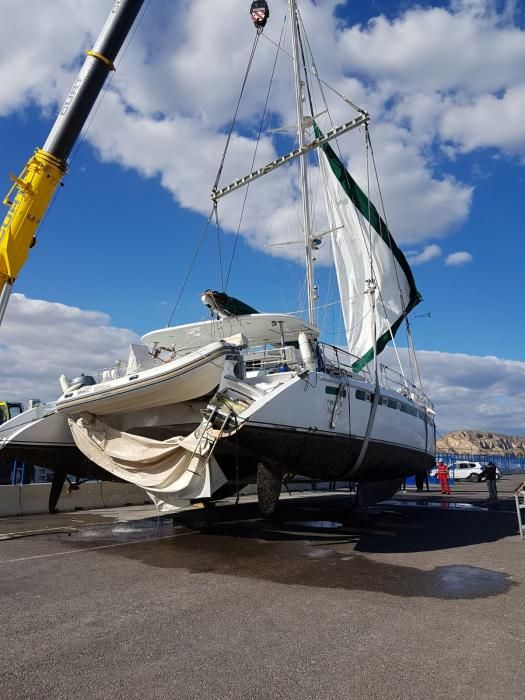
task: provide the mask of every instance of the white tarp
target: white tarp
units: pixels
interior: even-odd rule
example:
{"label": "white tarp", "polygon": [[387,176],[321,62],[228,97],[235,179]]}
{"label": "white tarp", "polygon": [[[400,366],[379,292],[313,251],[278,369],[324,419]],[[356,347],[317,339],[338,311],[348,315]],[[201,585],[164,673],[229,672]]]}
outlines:
{"label": "white tarp", "polygon": [[204,430],[202,425],[189,436],[178,436],[162,441],[123,432],[107,425],[93,414],[81,413],[69,418],[70,429],[76,445],[87,458],[113,475],[145,489],[158,505],[181,499],[207,498],[227,481],[211,452],[214,441]]}
{"label": "white tarp", "polygon": [[[388,229],[375,208],[348,173],[331,148],[327,146],[323,150],[319,149],[319,158],[330,225],[334,231],[331,236],[349,352],[362,360],[354,365],[357,370],[373,358],[376,339],[378,354],[395,333],[399,324],[405,316],[420,300],[408,263],[392,238]],[[376,328],[375,339],[370,295],[367,291],[369,279],[374,279],[377,284],[376,301]]]}

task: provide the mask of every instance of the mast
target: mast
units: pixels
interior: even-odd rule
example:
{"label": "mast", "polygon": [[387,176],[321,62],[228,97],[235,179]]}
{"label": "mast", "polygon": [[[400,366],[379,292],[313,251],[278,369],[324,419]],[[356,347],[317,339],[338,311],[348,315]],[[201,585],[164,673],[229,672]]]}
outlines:
{"label": "mast", "polygon": [[62,107],[43,148],[37,150],[27,163],[20,177],[15,179],[13,186],[3,202],[9,209],[0,228],[0,325],[2,320],[14,283],[27,258],[30,248],[34,245],[36,232],[56,190],[67,170],[67,160],[76,141],[106,80],[108,73],[114,69],[114,62],[145,0],[115,0],[106,22],[93,47],[87,54],[85,61]]}
{"label": "mast", "polygon": [[[310,323],[315,325],[316,321],[315,303],[316,299],[312,253],[311,230],[311,219],[308,182],[308,170],[307,153],[299,156],[302,199],[304,235],[305,243],[306,278],[308,303],[308,318]],[[289,8],[292,37],[292,43],[295,85],[298,142],[299,151],[304,147],[305,135],[303,108],[303,96],[302,89],[304,85],[301,76],[299,57],[299,45],[297,7],[296,0],[289,0]]]}

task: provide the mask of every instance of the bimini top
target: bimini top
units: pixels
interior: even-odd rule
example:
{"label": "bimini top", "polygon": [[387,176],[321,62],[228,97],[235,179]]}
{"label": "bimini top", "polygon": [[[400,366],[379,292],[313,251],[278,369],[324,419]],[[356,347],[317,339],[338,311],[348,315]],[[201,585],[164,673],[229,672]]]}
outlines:
{"label": "bimini top", "polygon": [[249,346],[257,346],[266,344],[279,345],[281,341],[281,321],[286,343],[293,343],[298,341],[299,333],[304,332],[311,338],[316,338],[320,335],[318,328],[295,316],[283,314],[270,314],[261,313],[236,316],[218,320],[212,320],[161,329],[147,333],[142,337],[142,341],[150,346],[154,344],[166,348],[173,348],[176,352],[184,355],[217,340],[241,333],[247,338]]}

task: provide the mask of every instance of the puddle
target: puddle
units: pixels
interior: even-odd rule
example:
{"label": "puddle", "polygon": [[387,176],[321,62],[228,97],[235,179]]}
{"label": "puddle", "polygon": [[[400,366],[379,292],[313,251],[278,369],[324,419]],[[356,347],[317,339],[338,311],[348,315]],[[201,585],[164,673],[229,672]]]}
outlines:
{"label": "puddle", "polygon": [[366,591],[408,598],[465,599],[480,599],[503,594],[516,584],[506,573],[470,566],[439,566],[429,570],[378,561],[349,549],[347,543],[339,541],[328,544],[324,542],[288,540],[259,542],[255,547],[253,539],[197,533],[190,537],[157,540],[154,547],[147,543],[119,550],[108,550],[108,554],[142,562],[146,566],[185,571],[193,575],[229,576],[233,579],[255,579],[279,584],[317,588]]}
{"label": "puddle", "polygon": [[79,528],[78,533],[79,540],[97,540],[101,545],[109,542],[114,543],[130,541],[131,542],[135,539],[142,539],[149,536],[153,538],[161,534],[173,534],[175,530],[170,521],[163,520],[159,520],[155,519],[135,521],[136,522],[128,521],[122,523],[108,524],[103,524]]}
{"label": "puddle", "polygon": [[490,510],[487,508],[468,503],[441,501],[411,500],[393,499],[389,499],[380,504],[392,505],[406,507],[436,508],[442,510],[487,511]]}
{"label": "puddle", "polygon": [[324,520],[307,520],[305,521],[287,521],[283,523],[285,526],[300,527],[326,529],[335,529],[343,527],[343,523],[339,522]]}
{"label": "puddle", "polygon": [[323,559],[331,557],[333,553],[330,549],[326,548],[318,547],[312,550],[306,554],[310,559]]}
{"label": "puddle", "polygon": [[439,567],[435,572],[439,585],[447,597],[455,598],[458,597],[474,597],[468,594],[478,590],[482,592],[490,590],[492,595],[505,592],[508,588],[508,577],[506,574],[476,567],[463,565],[452,565],[445,567]]}
{"label": "puddle", "polygon": [[[89,526],[73,536],[78,547],[120,542],[127,546],[101,550],[100,556],[123,557],[150,567],[181,572],[186,576],[227,576],[234,580],[251,579],[285,585],[387,594],[404,598],[475,599],[504,594],[516,584],[507,574],[473,566],[460,565],[438,566],[430,569],[407,566],[402,552],[421,552],[420,567],[436,561],[433,552],[492,541],[514,532],[514,521],[492,519],[488,528],[483,508],[463,503],[426,502],[427,511],[401,508],[391,517],[383,511],[361,514],[349,510],[346,500],[321,504],[320,499],[314,504],[284,507],[276,518],[260,518],[255,505],[178,514],[174,525],[170,518],[115,523],[104,527]],[[412,503],[421,509],[420,501],[398,501],[394,499],[386,504],[405,506]],[[454,516],[439,513],[443,505],[458,511]]]}

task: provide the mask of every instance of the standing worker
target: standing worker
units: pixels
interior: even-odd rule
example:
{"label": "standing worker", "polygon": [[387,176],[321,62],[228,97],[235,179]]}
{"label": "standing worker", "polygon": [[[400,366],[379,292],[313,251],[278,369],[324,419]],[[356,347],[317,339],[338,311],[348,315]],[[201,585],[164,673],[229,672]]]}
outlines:
{"label": "standing worker", "polygon": [[437,467],[437,474],[441,487],[441,493],[443,494],[450,495],[451,493],[449,484],[448,479],[449,474],[447,465],[440,461]]}
{"label": "standing worker", "polygon": [[489,501],[493,503],[497,502],[498,498],[496,481],[497,479],[497,469],[495,464],[490,461],[484,467],[481,473],[481,478],[485,477],[487,485],[489,496]]}

